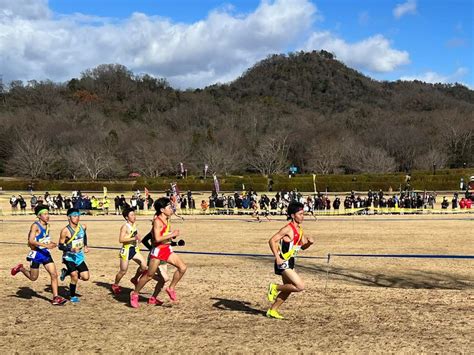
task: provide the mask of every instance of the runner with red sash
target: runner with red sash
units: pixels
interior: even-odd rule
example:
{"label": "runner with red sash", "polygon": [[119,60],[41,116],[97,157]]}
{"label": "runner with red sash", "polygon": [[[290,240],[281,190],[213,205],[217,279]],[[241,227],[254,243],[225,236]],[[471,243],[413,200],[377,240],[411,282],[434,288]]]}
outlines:
{"label": "runner with red sash", "polygon": [[154,206],[156,213],[156,217],[153,222],[153,234],[152,239],[154,246],[151,251],[148,267],[148,271],[140,278],[134,290],[130,295],[130,303],[132,307],[137,308],[140,290],[154,277],[159,268],[161,262],[165,262],[177,268],[173,276],[169,287],[165,289],[171,301],[177,301],[177,297],[175,287],[186,271],[187,267],[178,255],[174,253],[171,245],[171,241],[180,235],[179,230],[171,231],[169,220],[173,213],[170,198],[163,197],[155,201]]}
{"label": "runner with red sash", "polygon": [[304,236],[301,225],[304,219],[304,204],[297,202],[291,202],[288,207],[288,215],[291,220],[288,224],[279,230],[269,241],[270,248],[275,257],[275,262],[274,266],[275,274],[282,276],[283,284],[270,283],[268,290],[267,297],[272,304],[266,315],[271,318],[280,319],[284,318],[278,311],[279,307],[283,304],[292,292],[300,292],[304,290],[304,284],[302,280],[295,270],[295,261],[298,251],[308,249],[314,242],[312,238]]}

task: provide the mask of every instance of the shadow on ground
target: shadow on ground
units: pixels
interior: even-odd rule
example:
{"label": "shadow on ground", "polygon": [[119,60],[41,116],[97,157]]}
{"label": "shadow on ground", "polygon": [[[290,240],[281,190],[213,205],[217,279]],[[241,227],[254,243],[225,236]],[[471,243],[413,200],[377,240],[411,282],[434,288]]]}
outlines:
{"label": "shadow on ground", "polygon": [[[336,280],[364,286],[412,289],[434,289],[457,290],[474,289],[474,280],[462,280],[452,275],[421,270],[417,271],[412,271],[406,274],[394,276],[380,273],[371,273],[364,270],[352,268],[351,269],[339,267],[330,263],[329,267],[320,265],[314,265],[308,266],[302,265],[298,265],[298,269],[318,274],[324,279],[328,276],[329,282]],[[329,274],[327,276],[327,270],[329,270]]]}
{"label": "shadow on ground", "polygon": [[251,302],[246,302],[239,300],[232,300],[220,298],[209,298],[212,300],[216,301],[212,306],[218,309],[229,311],[235,311],[253,315],[261,315],[265,316],[265,311],[251,307]]}

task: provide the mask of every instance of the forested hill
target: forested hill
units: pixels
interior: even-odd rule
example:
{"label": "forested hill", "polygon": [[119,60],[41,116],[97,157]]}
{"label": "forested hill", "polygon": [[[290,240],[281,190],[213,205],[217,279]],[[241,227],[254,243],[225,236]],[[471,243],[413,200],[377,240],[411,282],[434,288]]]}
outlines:
{"label": "forested hill", "polygon": [[225,93],[235,99],[270,97],[285,103],[291,103],[303,108],[309,108],[322,112],[340,112],[353,108],[366,107],[379,108],[383,110],[408,111],[423,111],[456,107],[464,102],[474,104],[474,92],[461,85],[432,85],[419,82],[379,82],[371,79],[337,61],[331,53],[324,51],[318,52],[290,54],[289,56],[281,55],[274,55],[262,61],[249,70],[240,78],[230,85],[221,87],[231,89]]}
{"label": "forested hill", "polygon": [[145,75],[137,76],[120,64],[103,65],[86,71],[79,77],[62,84],[47,82],[13,82],[1,87],[0,98],[0,173],[36,177],[119,177],[135,170],[146,176],[174,173],[179,162],[183,162],[190,173],[199,173],[207,163],[210,171],[220,174],[248,171],[269,174],[286,170],[291,163],[298,165],[302,170],[320,173],[345,172],[382,172],[417,169],[425,169],[473,165],[474,127],[474,92],[461,85],[434,85],[417,82],[378,82],[367,77],[337,61],[330,52],[322,51],[272,56],[258,63],[232,83],[212,86],[202,89],[181,91],[171,88],[165,80]]}

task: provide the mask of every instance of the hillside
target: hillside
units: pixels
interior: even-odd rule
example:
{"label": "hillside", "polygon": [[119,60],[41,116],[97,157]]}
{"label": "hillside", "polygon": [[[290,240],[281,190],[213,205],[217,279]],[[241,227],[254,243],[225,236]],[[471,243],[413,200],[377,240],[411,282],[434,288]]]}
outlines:
{"label": "hillside", "polygon": [[36,177],[119,177],[135,170],[146,176],[175,173],[181,161],[190,172],[200,172],[207,162],[210,171],[221,174],[247,171],[268,174],[287,170],[290,164],[295,164],[303,171],[322,173],[347,172],[386,172],[433,168],[473,166],[473,132],[474,92],[460,85],[434,85],[417,82],[379,82],[369,78],[337,61],[330,52],[321,52],[274,55],[258,63],[232,83],[211,86],[204,89],[182,91],[171,88],[165,79],[157,79],[147,75],[137,76],[119,64],[102,65],[86,71],[79,77],[62,84],[47,82],[11,83],[0,92],[0,170],[5,174]]}

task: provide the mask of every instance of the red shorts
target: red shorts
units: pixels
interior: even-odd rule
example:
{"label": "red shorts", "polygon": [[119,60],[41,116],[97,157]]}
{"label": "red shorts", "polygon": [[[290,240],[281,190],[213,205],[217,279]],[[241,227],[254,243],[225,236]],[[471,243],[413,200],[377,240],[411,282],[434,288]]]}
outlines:
{"label": "red shorts", "polygon": [[162,261],[166,261],[170,258],[169,257],[173,252],[173,251],[170,245],[162,245],[153,248],[150,253],[150,258],[154,259],[158,259]]}

